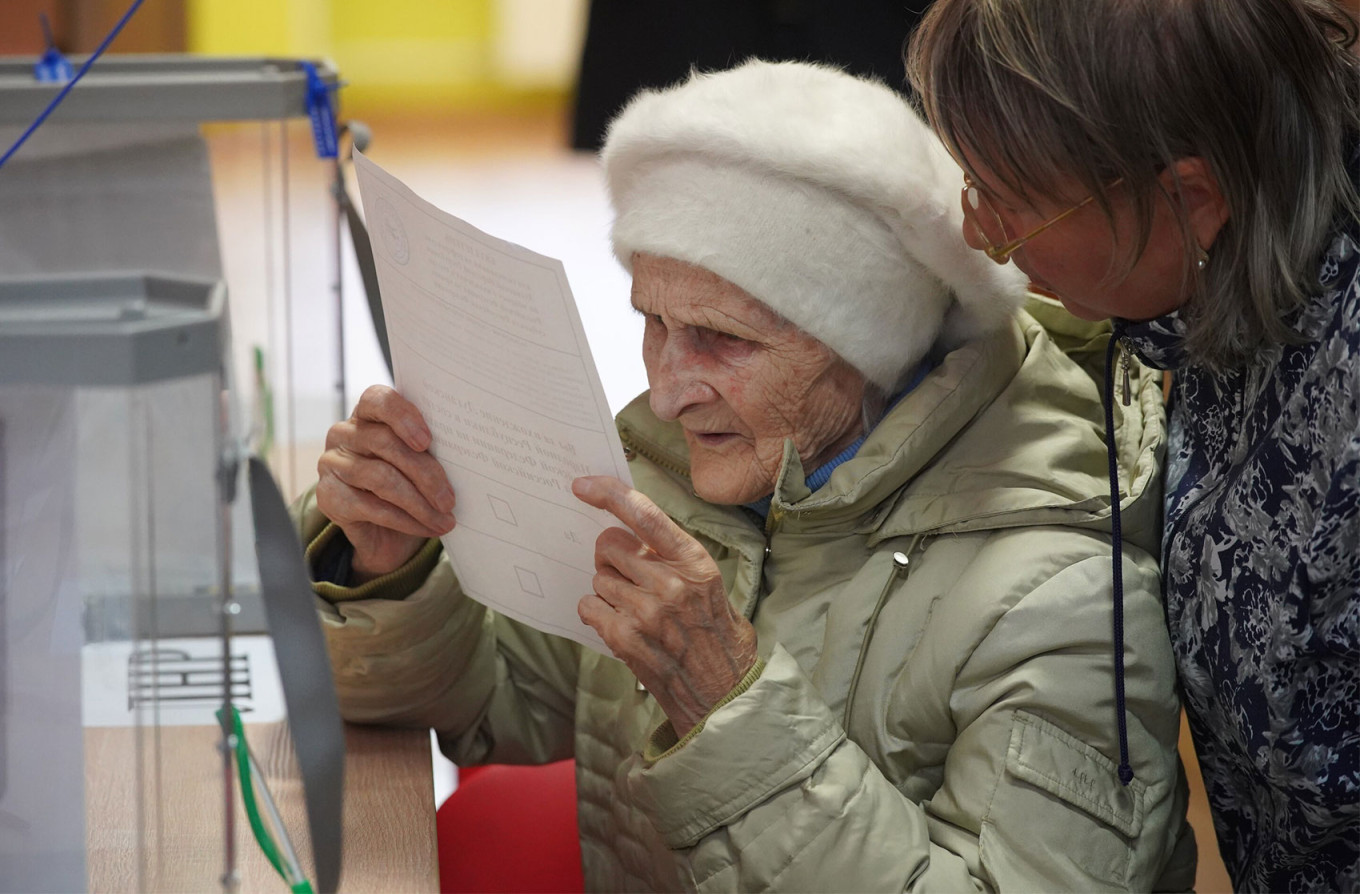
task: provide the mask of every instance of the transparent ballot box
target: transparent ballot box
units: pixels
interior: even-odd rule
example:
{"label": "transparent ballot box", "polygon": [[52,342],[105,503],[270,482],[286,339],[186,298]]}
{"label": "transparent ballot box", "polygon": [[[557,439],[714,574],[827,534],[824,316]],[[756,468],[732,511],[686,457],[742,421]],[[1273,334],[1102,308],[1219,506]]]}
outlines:
{"label": "transparent ballot box", "polygon": [[[248,459],[254,533],[261,569],[276,568],[262,589],[283,594],[292,617],[269,610],[270,627],[309,647],[278,657],[268,634],[234,637],[232,511],[239,468],[225,386],[225,289],[221,282],[153,274],[0,279],[0,892],[234,890],[242,880],[236,869],[247,826],[261,822],[273,849],[299,878],[302,870],[266,787],[250,782],[259,766],[245,745],[250,728],[268,763],[291,765],[305,736],[289,736],[285,696],[319,705],[328,713],[306,717],[312,735],[339,742],[339,723],[316,622],[286,509],[262,463]],[[314,785],[316,760],[299,749],[310,818],[318,796],[338,816],[341,751],[330,745],[329,768]],[[338,857],[331,853],[322,890],[333,889]],[[267,877],[245,887],[304,887]],[[338,852],[338,831],[311,837]],[[294,677],[291,691],[280,668]]]}
{"label": "transparent ballot box", "polygon": [[[335,890],[344,743],[321,635],[285,505],[262,459],[246,455],[245,442],[284,471],[290,493],[301,489],[295,444],[319,439],[346,411],[341,318],[337,74],[325,61],[169,55],[100,56],[47,119],[41,115],[64,85],[34,78],[34,58],[0,58],[0,148],[25,140],[0,171],[0,572],[0,891],[303,890],[302,867],[315,871],[316,891]],[[263,767],[298,790],[276,809],[245,742]],[[228,291],[239,317],[229,323]]]}
{"label": "transparent ballot box", "polygon": [[[218,469],[226,438],[223,416],[224,287],[218,282],[122,275],[0,281],[0,663],[0,891],[150,890],[155,888],[160,839],[173,834],[175,822],[155,790],[167,782],[160,734],[191,701],[211,711],[225,702],[227,682],[241,677],[223,656],[221,633],[192,660],[162,637],[162,627],[194,615],[221,632],[229,545]],[[194,771],[215,776],[218,865],[223,837],[223,768],[210,731]],[[183,810],[212,810],[200,803],[179,806]]]}

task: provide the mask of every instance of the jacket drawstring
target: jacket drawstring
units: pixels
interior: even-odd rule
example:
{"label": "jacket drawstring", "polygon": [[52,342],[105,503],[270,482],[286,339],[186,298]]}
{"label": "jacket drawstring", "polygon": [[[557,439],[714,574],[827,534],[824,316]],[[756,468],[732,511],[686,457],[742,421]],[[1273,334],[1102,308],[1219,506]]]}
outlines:
{"label": "jacket drawstring", "polygon": [[[1106,349],[1104,402],[1112,520],[1112,567],[1114,610],[1114,634],[1115,690],[1120,758],[1118,777],[1122,785],[1127,786],[1134,777],[1129,759],[1125,700],[1121,513],[1114,417],[1114,386],[1115,352],[1123,335],[1123,323],[1116,321]],[[1130,402],[1127,366],[1124,366],[1124,405]]]}

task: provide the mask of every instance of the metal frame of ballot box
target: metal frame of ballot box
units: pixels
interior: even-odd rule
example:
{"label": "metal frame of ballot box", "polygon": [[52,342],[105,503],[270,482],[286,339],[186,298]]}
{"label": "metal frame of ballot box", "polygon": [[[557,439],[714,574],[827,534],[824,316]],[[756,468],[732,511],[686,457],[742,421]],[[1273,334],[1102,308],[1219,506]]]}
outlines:
{"label": "metal frame of ballot box", "polygon": [[[262,191],[258,225],[262,238],[261,255],[224,270],[214,222],[191,220],[188,226],[168,214],[169,224],[158,234],[156,215],[146,208],[135,208],[127,232],[117,232],[107,217],[100,221],[103,232],[87,233],[84,225],[33,236],[41,245],[24,244],[24,235],[0,227],[0,275],[116,272],[148,269],[225,279],[239,310],[260,287],[248,288],[232,279],[241,268],[266,268],[262,274],[268,331],[260,359],[236,358],[232,377],[267,393],[260,399],[272,406],[275,397],[281,398],[280,437],[273,438],[272,418],[255,420],[256,427],[269,427],[269,439],[291,448],[300,440],[319,439],[321,419],[328,425],[348,412],[342,283],[343,183],[338,144],[349,131],[336,120],[337,91],[343,85],[334,67],[326,61],[266,57],[198,57],[184,54],[102,55],[0,174],[0,202],[27,177],[24,166],[57,175],[75,154],[74,143],[89,153],[80,168],[66,167],[87,179],[70,191],[88,191],[90,182],[103,177],[100,211],[112,214],[127,204],[118,179],[125,178],[125,189],[143,188],[142,177],[156,175],[160,156],[145,153],[158,134],[174,133],[176,126],[194,132],[199,124],[259,122]],[[325,385],[302,389],[296,383],[312,373],[295,365],[295,282],[309,295],[314,293],[305,280],[311,265],[293,264],[294,213],[291,208],[297,170],[290,170],[289,122],[310,119],[316,154],[327,169],[321,198],[331,217],[324,242],[330,258],[327,283],[317,283],[316,295],[331,294],[322,318],[307,309],[307,339],[331,350],[335,360]],[[33,122],[64,85],[34,78],[34,57],[0,57],[0,141]],[[334,401],[323,409],[308,402],[298,431],[299,407],[324,387]],[[187,246],[181,267],[169,251],[156,251],[154,239]],[[290,459],[279,461],[290,489],[297,490],[298,474]],[[49,189],[83,213],[94,201]],[[17,266],[4,244],[27,254],[34,264]],[[205,175],[200,189],[212,204],[212,186]],[[77,235],[88,241],[66,247],[61,243]],[[141,228],[145,254],[131,230]],[[100,145],[111,134],[119,135],[107,148]],[[78,69],[86,57],[70,57]],[[99,257],[102,267],[81,259]],[[206,172],[208,151],[200,147]]]}

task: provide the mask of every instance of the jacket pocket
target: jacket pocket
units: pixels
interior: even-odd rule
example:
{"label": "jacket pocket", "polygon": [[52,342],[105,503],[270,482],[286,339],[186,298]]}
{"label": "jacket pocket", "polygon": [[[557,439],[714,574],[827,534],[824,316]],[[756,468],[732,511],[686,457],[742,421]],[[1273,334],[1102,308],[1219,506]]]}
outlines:
{"label": "jacket pocket", "polygon": [[981,839],[982,858],[1000,889],[1050,884],[1060,887],[1126,888],[1132,854],[1144,823],[1146,785],[1135,778],[1127,787],[1118,782],[1116,762],[1042,717],[1018,711],[1011,726],[1004,771],[983,824]]}
{"label": "jacket pocket", "polygon": [[1035,715],[1018,712],[1012,729],[1007,758],[1007,771],[1016,777],[1042,789],[1110,826],[1132,839],[1140,834],[1143,822],[1145,785],[1134,778],[1127,787],[1119,784],[1116,763],[1094,748]]}

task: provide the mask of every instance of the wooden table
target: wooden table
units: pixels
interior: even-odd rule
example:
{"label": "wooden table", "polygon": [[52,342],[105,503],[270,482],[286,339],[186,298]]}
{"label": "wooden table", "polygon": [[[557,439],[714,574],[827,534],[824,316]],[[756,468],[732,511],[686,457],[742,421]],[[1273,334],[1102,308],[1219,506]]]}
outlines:
{"label": "wooden table", "polygon": [[[119,728],[85,729],[87,868],[92,892],[222,891],[220,880],[225,864],[223,779],[216,727],[162,727],[158,732]],[[344,804],[344,850],[340,891],[435,892],[439,890],[429,732],[346,725],[346,786]],[[315,883],[301,782],[285,724],[246,726],[246,736],[270,787],[306,874]],[[242,892],[287,892],[287,887],[256,844],[241,805],[239,790],[234,789],[236,867]]]}

